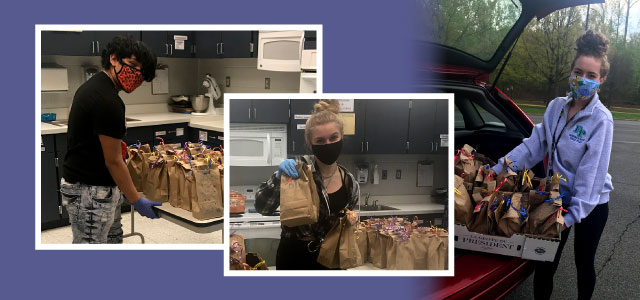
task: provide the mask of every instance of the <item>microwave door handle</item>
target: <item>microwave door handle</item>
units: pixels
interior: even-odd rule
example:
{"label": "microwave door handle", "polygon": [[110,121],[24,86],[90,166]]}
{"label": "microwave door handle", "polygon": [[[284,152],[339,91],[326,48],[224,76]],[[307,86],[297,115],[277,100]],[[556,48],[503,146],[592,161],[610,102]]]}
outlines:
{"label": "microwave door handle", "polygon": [[267,133],[267,164],[270,165],[272,164],[271,145],[271,133]]}

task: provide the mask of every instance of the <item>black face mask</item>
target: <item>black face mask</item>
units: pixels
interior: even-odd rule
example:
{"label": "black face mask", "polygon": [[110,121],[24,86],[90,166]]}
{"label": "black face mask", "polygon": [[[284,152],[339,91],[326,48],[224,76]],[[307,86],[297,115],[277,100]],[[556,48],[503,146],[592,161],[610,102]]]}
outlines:
{"label": "black face mask", "polygon": [[342,149],[343,141],[342,140],[330,144],[318,145],[312,145],[312,151],[314,155],[318,160],[327,165],[331,165],[336,161],[340,154]]}

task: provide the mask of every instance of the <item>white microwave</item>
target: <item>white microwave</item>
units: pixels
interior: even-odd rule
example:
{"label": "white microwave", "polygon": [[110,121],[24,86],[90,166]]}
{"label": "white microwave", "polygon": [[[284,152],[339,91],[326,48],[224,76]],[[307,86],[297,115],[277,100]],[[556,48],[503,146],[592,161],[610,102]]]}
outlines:
{"label": "white microwave", "polygon": [[230,123],[230,129],[229,148],[228,153],[231,153],[230,158],[230,162],[232,166],[277,166],[287,158],[287,128],[286,124],[248,124]]}
{"label": "white microwave", "polygon": [[303,46],[304,42],[304,31],[259,31],[258,44],[258,53],[257,68],[260,70],[288,72],[301,72],[300,66]]}

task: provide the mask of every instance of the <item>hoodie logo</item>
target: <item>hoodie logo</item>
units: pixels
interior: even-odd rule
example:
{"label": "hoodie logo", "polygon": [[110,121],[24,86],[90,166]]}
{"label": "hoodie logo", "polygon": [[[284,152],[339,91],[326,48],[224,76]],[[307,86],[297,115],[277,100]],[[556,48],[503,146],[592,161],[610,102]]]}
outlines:
{"label": "hoodie logo", "polygon": [[586,136],[587,132],[581,125],[576,125],[576,126],[574,129],[572,134],[570,134],[570,139],[575,142],[579,143],[583,143],[585,139],[583,138]]}

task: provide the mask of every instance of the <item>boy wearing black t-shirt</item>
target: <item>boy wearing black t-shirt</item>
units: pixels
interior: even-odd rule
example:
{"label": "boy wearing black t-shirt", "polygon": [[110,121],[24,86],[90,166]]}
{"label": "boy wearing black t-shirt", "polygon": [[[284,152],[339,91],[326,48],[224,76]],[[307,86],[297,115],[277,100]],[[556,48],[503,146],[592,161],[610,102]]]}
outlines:
{"label": "boy wearing black t-shirt", "polygon": [[74,96],[69,115],[67,136],[68,146],[64,164],[64,177],[61,182],[62,201],[68,211],[73,233],[73,243],[122,243],[123,236],[120,213],[120,206],[123,201],[123,193],[141,215],[151,218],[157,218],[151,207],[162,204],[140,197],[133,183],[124,160],[123,138],[126,132],[125,113],[125,105],[117,93],[122,90],[129,94],[144,82],[154,79],[157,61],[156,56],[147,45],[130,37],[115,37],[102,52],[103,72],[96,74],[78,88]]}

